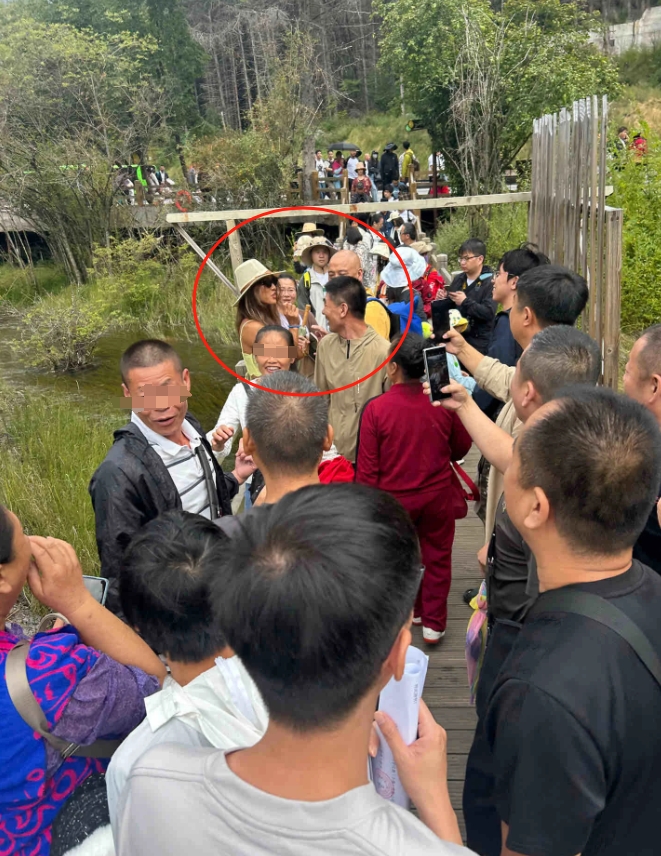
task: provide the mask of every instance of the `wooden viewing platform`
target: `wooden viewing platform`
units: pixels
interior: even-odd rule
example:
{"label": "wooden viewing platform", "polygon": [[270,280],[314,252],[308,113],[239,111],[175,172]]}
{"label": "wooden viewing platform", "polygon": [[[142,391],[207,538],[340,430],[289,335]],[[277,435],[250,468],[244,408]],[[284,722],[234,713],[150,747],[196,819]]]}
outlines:
{"label": "wooden viewing platform", "polygon": [[[413,644],[429,655],[429,667],[423,696],[437,722],[445,728],[448,734],[448,773],[450,797],[458,816],[462,833],[466,837],[462,809],[462,794],[467,756],[471,745],[476,724],[475,708],[470,702],[465,657],[465,635],[471,611],[462,601],[464,590],[477,584],[481,579],[476,554],[484,542],[484,526],[473,511],[471,502],[468,517],[457,522],[453,553],[453,579],[448,605],[448,623],[445,637],[437,647],[425,645],[420,627],[413,627]],[[480,454],[474,446],[466,459],[466,471],[474,479]]]}

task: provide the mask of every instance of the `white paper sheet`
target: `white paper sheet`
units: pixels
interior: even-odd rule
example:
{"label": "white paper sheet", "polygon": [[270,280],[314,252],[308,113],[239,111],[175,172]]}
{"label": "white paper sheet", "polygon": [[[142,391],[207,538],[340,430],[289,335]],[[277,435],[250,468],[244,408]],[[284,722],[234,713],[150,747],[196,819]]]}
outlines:
{"label": "white paper sheet", "polygon": [[[394,721],[405,743],[409,745],[414,742],[417,736],[419,708],[425,681],[429,658],[419,649],[409,645],[406,657],[405,671],[400,681],[390,680],[380,695],[378,709],[388,714]],[[371,763],[372,779],[379,794],[384,798],[406,808],[410,806],[410,800],[401,783],[392,753],[384,738],[380,735],[380,745],[376,756]]]}

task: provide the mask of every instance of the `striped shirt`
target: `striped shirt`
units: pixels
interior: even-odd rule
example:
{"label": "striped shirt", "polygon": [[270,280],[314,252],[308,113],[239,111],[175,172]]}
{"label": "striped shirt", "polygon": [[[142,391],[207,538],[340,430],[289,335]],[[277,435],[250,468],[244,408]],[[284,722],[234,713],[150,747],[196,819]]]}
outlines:
{"label": "striped shirt", "polygon": [[202,443],[201,437],[186,419],[182,425],[182,432],[189,441],[191,446],[180,445],[158,434],[146,425],[135,412],[132,412],[131,421],[138,426],[151,446],[161,459],[174,483],[181,500],[183,510],[210,518],[211,514],[207,486],[202,466],[196,450],[201,446],[201,453],[207,457],[215,489],[216,483],[214,463]]}

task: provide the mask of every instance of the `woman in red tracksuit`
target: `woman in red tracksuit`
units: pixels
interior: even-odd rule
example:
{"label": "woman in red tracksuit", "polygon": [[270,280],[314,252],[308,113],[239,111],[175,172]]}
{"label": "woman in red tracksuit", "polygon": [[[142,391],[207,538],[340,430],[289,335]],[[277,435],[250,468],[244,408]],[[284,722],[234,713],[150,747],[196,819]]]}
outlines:
{"label": "woman in red tracksuit", "polygon": [[425,371],[423,355],[424,342],[421,337],[409,334],[396,354],[397,340],[391,346],[392,359],[387,365],[387,374],[392,385],[389,391],[369,401],[362,411],[359,431],[356,464],[356,481],[382,489],[394,495],[408,511],[417,529],[425,571],[414,609],[414,623],[422,624],[424,641],[435,645],[444,635],[447,617],[447,601],[451,580],[451,558],[455,527],[451,483],[451,461],[464,458],[473,442],[456,414],[444,408],[433,407],[423,391],[421,380]]}

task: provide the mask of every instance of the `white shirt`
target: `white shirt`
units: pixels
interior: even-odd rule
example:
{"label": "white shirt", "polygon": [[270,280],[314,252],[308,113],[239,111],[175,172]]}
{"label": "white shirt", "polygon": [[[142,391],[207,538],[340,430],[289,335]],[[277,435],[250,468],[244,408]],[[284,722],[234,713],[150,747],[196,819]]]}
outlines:
{"label": "white shirt", "polygon": [[[441,153],[436,158],[437,173],[445,169],[445,162],[444,157]],[[431,174],[433,170],[434,155],[432,153],[428,159],[428,165],[429,173]]]}
{"label": "white shirt", "polygon": [[347,161],[347,172],[349,180],[357,178],[356,168],[360,161],[357,157],[350,157]]}
{"label": "white shirt", "polygon": [[312,311],[318,323],[324,330],[328,330],[328,322],[326,318],[323,314],[325,291],[325,287],[329,278],[328,273],[320,273],[314,270],[314,268],[310,268],[309,272],[311,277],[310,288],[310,302],[312,307]]}
{"label": "white shirt", "polygon": [[317,160],[315,158],[315,168],[318,174],[319,178],[326,178],[326,170],[329,166],[329,162],[323,159]]}
{"label": "white shirt", "polygon": [[[182,432],[189,441],[191,446],[182,446],[158,434],[146,425],[135,412],[132,412],[131,421],[138,426],[151,446],[164,463],[181,499],[183,510],[192,513],[196,513],[208,518],[211,517],[208,492],[204,472],[196,451],[201,444],[201,437],[186,419],[182,424]],[[207,455],[213,481],[215,487],[216,481],[214,463],[202,445],[202,453]]]}
{"label": "white shirt", "polygon": [[144,856],[150,854],[177,856],[184,854],[230,856],[372,856],[469,856],[472,852],[459,845],[443,841],[411,813],[379,796],[371,783],[353,789],[333,799],[313,802],[286,799],[264,792],[242,780],[228,768],[224,751],[209,749],[188,749],[170,744],[157,747],[135,764],[121,800],[117,843],[119,856]]}
{"label": "white shirt", "polygon": [[234,435],[228,439],[221,452],[214,452],[217,460],[221,461],[231,453],[236,434],[239,428],[244,429],[246,422],[246,409],[248,400],[247,391],[247,385],[239,381],[231,390],[221,411],[213,430],[207,433],[207,439],[211,444],[213,432],[221,425],[225,425],[234,429]]}
{"label": "white shirt", "polygon": [[145,699],[146,717],[141,724],[128,735],[111,759],[106,775],[109,811],[114,834],[117,835],[117,812],[121,794],[135,763],[150,749],[162,743],[174,743],[191,747],[212,747],[227,749],[254,745],[262,736],[268,723],[268,715],[260,694],[239,658],[235,656],[228,659],[217,658],[215,665],[183,687],[170,677],[166,678],[162,690]]}

